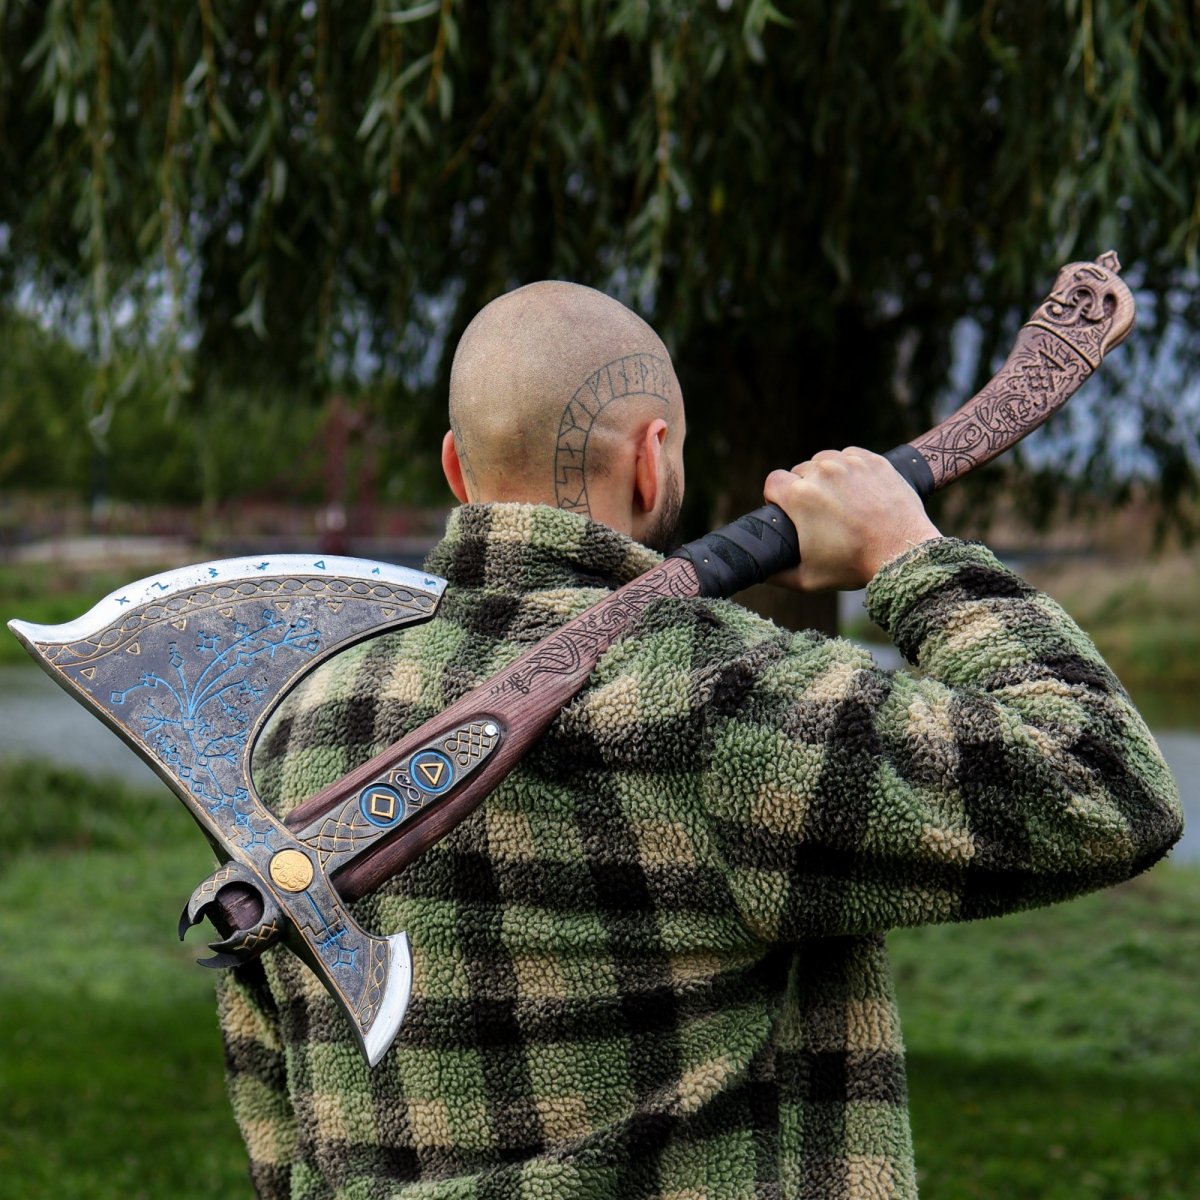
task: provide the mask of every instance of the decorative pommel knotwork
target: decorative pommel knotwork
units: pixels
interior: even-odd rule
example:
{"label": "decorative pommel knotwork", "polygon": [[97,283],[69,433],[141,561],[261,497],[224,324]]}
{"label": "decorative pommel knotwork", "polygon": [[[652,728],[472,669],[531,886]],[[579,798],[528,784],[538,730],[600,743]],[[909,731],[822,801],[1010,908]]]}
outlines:
{"label": "decorative pommel knotwork", "polygon": [[1072,262],[1060,269],[1051,293],[1030,319],[1029,324],[1044,328],[1062,339],[1082,356],[1093,370],[1097,368],[1104,355],[1124,340],[1134,325],[1135,305],[1127,285],[1119,278],[1120,262],[1115,251],[1110,250],[1099,256],[1095,262]]}
{"label": "decorative pommel knotwork", "polygon": [[1093,262],[1073,262],[1060,269],[1051,292],[1021,329],[1005,364],[980,392],[935,428],[892,453],[899,456],[898,470],[911,463],[929,467],[919,490],[925,495],[999,455],[1044,422],[1071,397],[1100,364],[1105,355],[1126,338],[1134,324],[1135,304],[1127,285],[1119,278],[1120,263],[1115,252],[1109,250]]}

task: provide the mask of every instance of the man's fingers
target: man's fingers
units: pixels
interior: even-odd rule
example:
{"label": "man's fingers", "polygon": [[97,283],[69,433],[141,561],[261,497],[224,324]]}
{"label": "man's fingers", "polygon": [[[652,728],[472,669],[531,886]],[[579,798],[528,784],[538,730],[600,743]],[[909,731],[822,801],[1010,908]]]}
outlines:
{"label": "man's fingers", "polygon": [[798,530],[801,566],[776,578],[776,582],[803,590],[857,587],[869,582],[881,564],[915,543],[938,535],[918,498],[885,458],[857,446],[840,451],[822,450],[789,471],[772,471],[764,485],[764,497],[784,510]]}
{"label": "man's fingers", "polygon": [[764,498],[769,502],[780,504],[780,497],[787,494],[799,482],[803,480],[802,468],[806,464],[800,464],[791,470],[776,469],[770,473],[764,485]]}

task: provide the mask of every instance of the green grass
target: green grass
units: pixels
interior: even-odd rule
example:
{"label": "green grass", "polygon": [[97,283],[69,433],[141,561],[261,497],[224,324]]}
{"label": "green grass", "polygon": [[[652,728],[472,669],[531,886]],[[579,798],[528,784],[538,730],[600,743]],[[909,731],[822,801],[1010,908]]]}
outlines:
{"label": "green grass", "polygon": [[[249,1198],[244,1153],[225,1100],[210,975],[191,964],[201,945],[180,946],[172,935],[176,912],[212,863],[202,838],[167,792],[149,795],[63,771],[0,764],[0,1177],[0,1200],[75,1197],[91,1200]],[[923,1200],[1178,1200],[1200,1196],[1200,1012],[1194,979],[1200,955],[1200,871],[1162,866],[1128,885],[1060,907],[972,925],[898,932],[890,938],[909,1053],[913,1116]]]}
{"label": "green grass", "polygon": [[180,805],[165,793],[145,795],[62,771],[0,763],[0,1102],[0,1199],[78,1198],[92,1199],[249,1197],[242,1147],[225,1100],[211,976],[193,964],[199,947],[177,943],[173,923],[191,889],[212,869],[212,855]]}
{"label": "green grass", "polygon": [[[33,563],[17,565],[0,564],[0,626],[15,618],[39,624],[57,624],[72,620],[86,612],[112,591],[153,573],[151,568],[143,566],[100,571],[57,564]],[[0,635],[0,664],[29,663],[28,653],[6,629]]]}
{"label": "green grass", "polygon": [[924,1200],[983,1197],[1178,1200],[1200,1196],[1200,1009],[1196,989],[1196,965],[1200,960],[1200,871],[1162,866],[1126,885],[1058,907],[985,922],[898,932],[889,939],[909,1054],[914,1131]]}
{"label": "green grass", "polygon": [[1063,1067],[1045,1069],[1026,1059],[975,1060],[955,1055],[931,1055],[917,1049],[909,1054],[912,1108],[921,1200],[1193,1200],[1200,1195],[1200,1173],[1195,1084],[1082,1071]]}

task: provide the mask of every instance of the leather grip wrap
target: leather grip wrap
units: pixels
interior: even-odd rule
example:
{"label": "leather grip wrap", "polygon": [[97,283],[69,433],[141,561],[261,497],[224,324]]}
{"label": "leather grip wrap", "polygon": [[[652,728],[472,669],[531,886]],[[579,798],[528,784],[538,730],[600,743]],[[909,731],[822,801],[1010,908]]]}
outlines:
{"label": "leather grip wrap", "polygon": [[935,479],[925,458],[910,445],[906,444],[894,448],[883,455],[906,481],[911,485],[922,500],[927,499],[935,489]]}
{"label": "leather grip wrap", "polygon": [[683,546],[670,557],[684,557],[692,563],[700,583],[700,594],[707,597],[729,597],[754,584],[762,582],[774,573],[797,565],[800,560],[797,533],[789,518],[777,505],[769,504],[739,518],[734,522]]}

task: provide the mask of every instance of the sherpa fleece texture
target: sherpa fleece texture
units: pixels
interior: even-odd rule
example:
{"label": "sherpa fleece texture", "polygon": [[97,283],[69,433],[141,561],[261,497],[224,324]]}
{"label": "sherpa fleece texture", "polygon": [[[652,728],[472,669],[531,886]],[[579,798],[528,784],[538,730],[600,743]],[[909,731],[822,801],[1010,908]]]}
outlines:
{"label": "sherpa fleece texture", "polygon": [[[262,1197],[614,1200],[777,1197],[834,1200],[916,1196],[902,1046],[882,934],[891,927],[973,918],[1053,901],[1127,878],[1159,858],[1181,832],[1179,798],[1151,736],[1091,644],[1058,606],[1003,568],[986,549],[949,539],[924,544],[883,569],[869,590],[869,610],[923,677],[880,671],[864,650],[810,633],[790,634],[728,602],[663,600],[603,657],[590,683],[506,782],[454,832],[354,912],[367,929],[409,932],[416,967],[411,1006],[395,1046],[373,1071],[366,1067],[339,1012],[296,957],[277,949],[226,981],[219,996],[232,1101]],[[257,764],[266,801],[280,814],[430,717],[611,588],[647,570],[658,558],[615,532],[552,508],[507,505],[459,508],[428,565],[451,585],[434,622],[343,653],[297,693],[266,739]]]}

